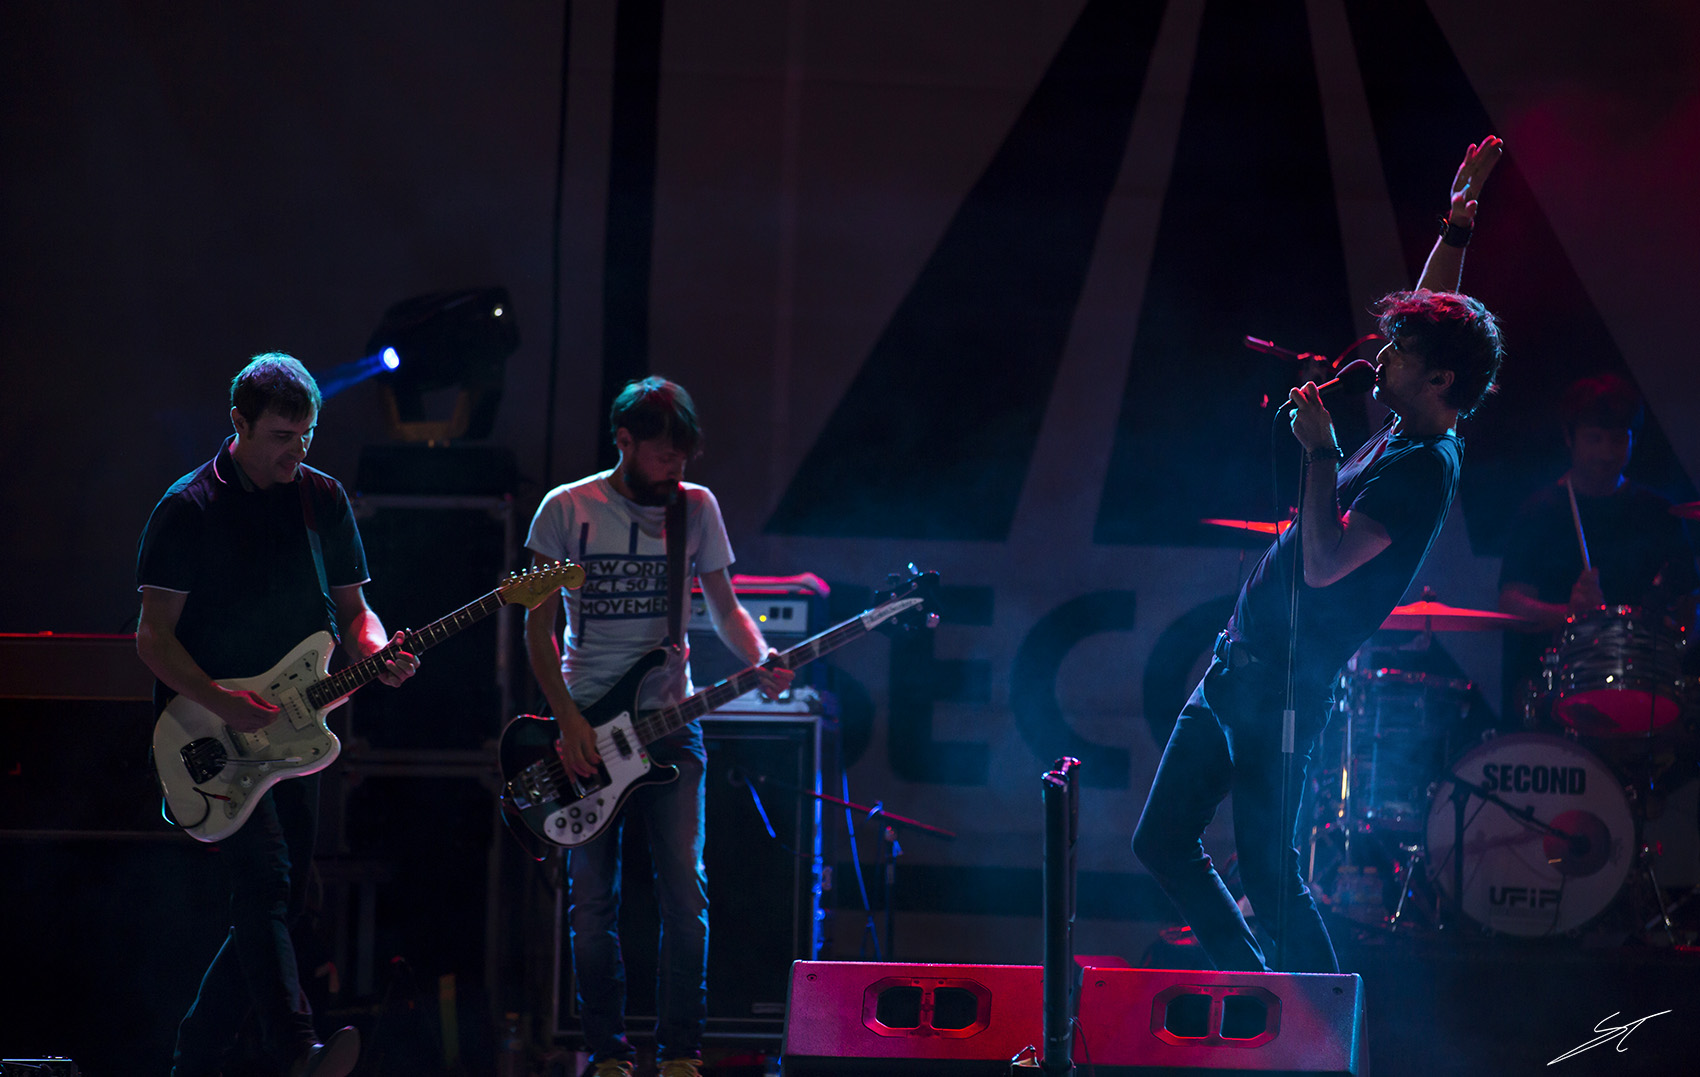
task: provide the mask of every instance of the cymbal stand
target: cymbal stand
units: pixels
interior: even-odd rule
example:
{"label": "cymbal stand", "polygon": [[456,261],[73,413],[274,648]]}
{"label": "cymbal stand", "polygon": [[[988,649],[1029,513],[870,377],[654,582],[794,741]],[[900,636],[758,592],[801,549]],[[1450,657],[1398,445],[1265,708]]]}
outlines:
{"label": "cymbal stand", "polygon": [[1407,854],[1403,866],[1399,869],[1402,873],[1402,883],[1399,898],[1393,911],[1387,919],[1387,928],[1391,931],[1397,931],[1405,912],[1406,904],[1413,894],[1414,880],[1423,858],[1422,845],[1418,843],[1400,843],[1400,850]]}
{"label": "cymbal stand", "polygon": [[1649,882],[1659,913],[1644,925],[1643,931],[1650,931],[1656,926],[1662,926],[1665,935],[1673,948],[1679,945],[1677,941],[1667,905],[1653,863],[1653,855],[1651,847],[1643,843],[1639,849],[1639,866]]}

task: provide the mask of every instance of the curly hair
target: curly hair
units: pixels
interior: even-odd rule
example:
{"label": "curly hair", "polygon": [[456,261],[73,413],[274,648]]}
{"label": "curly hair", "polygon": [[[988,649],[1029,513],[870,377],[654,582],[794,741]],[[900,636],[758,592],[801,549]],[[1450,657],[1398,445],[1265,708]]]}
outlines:
{"label": "curly hair", "polygon": [[1378,316],[1380,333],[1389,340],[1409,339],[1412,351],[1423,358],[1428,369],[1452,371],[1454,380],[1447,393],[1446,404],[1457,409],[1460,418],[1469,418],[1494,389],[1505,350],[1498,320],[1479,300],[1458,293],[1418,290],[1391,293],[1378,300],[1371,310]]}

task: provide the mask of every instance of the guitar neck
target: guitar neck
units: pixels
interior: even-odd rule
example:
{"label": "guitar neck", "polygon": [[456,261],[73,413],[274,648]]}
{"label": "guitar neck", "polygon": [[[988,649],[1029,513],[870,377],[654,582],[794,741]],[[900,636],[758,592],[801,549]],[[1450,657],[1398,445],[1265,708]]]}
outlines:
{"label": "guitar neck", "polygon": [[[759,687],[760,675],[758,667],[751,667],[696,693],[677,704],[636,718],[632,726],[641,742],[647,745],[682,728],[692,721]],[[870,630],[862,617],[845,621],[777,655],[777,663],[784,668],[794,670],[863,636]]]}
{"label": "guitar neck", "polygon": [[[506,603],[499,588],[421,629],[409,633],[401,646],[410,653],[418,654],[442,642],[493,613]],[[383,670],[385,660],[393,655],[395,647],[385,648],[312,685],[307,691],[308,700],[316,708],[322,708],[352,693],[379,676]]]}

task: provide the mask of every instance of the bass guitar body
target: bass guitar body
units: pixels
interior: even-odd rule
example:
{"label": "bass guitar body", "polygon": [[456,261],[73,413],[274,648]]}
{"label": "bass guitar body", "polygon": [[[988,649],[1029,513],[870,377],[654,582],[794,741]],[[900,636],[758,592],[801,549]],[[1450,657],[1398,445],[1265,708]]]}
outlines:
{"label": "bass guitar body", "polygon": [[600,762],[596,774],[582,779],[567,772],[557,753],[558,729],[554,718],[520,715],[506,725],[499,743],[499,761],[504,780],[502,806],[505,816],[522,824],[526,831],[556,846],[571,848],[586,844],[605,832],[633,793],[644,786],[671,782],[678,777],[677,767],[653,762],[635,724],[639,716],[636,707],[644,680],[668,659],[667,649],[655,649],[643,657],[600,700],[581,711],[594,730]]}

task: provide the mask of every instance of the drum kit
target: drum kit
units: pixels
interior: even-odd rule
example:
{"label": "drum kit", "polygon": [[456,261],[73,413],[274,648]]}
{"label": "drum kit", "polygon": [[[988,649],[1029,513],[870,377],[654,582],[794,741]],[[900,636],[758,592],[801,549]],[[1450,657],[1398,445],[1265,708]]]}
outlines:
{"label": "drum kit", "polygon": [[1398,648],[1362,648],[1343,673],[1301,818],[1312,820],[1303,868],[1320,903],[1348,919],[1379,930],[1472,928],[1483,934],[1531,938],[1576,935],[1627,901],[1632,873],[1640,872],[1658,909],[1647,930],[1661,923],[1674,943],[1669,911],[1642,837],[1653,786],[1667,775],[1672,758],[1694,759],[1700,696],[1688,645],[1695,621],[1692,600],[1680,611],[1608,606],[1570,617],[1542,656],[1538,675],[1523,693],[1522,730],[1498,734],[1471,716],[1476,686],[1457,675],[1432,671],[1433,632],[1493,632],[1524,628],[1528,623],[1506,613],[1446,606],[1426,590],[1421,600],[1394,608],[1380,628],[1418,634]]}

